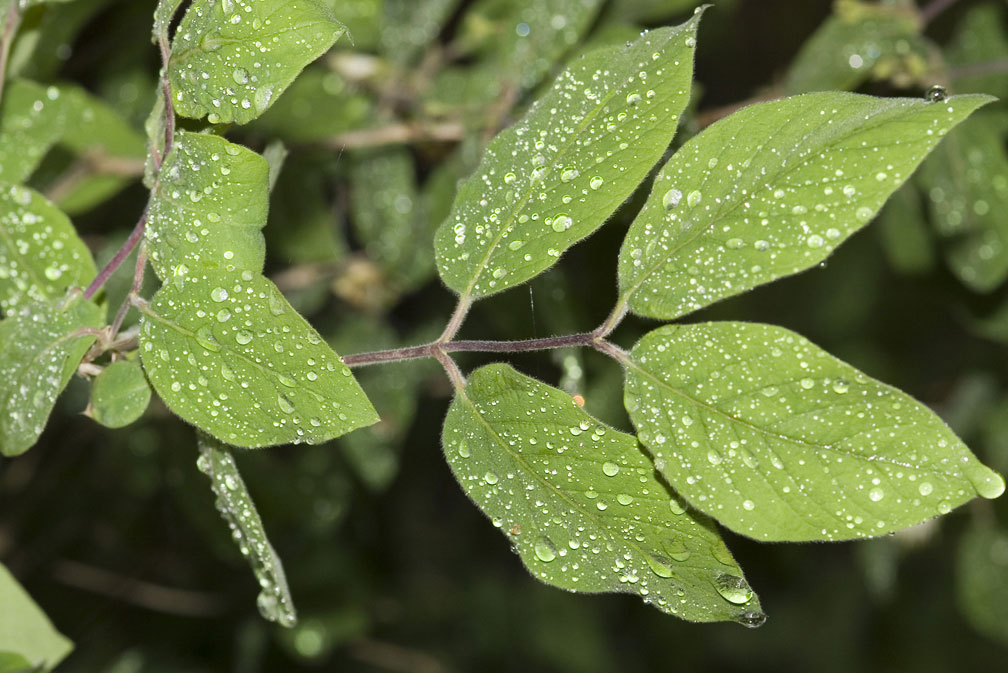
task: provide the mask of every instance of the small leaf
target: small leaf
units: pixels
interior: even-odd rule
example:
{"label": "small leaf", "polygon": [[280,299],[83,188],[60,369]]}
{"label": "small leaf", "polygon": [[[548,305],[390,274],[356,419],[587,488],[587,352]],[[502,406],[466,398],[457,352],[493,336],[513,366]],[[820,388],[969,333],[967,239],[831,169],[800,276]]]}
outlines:
{"label": "small leaf", "polygon": [[599,228],[649,171],[669,144],[689,97],[696,30],[700,14],[681,26],[650,31],[627,47],[600,50],[587,55],[561,74],[552,87],[515,126],[503,131],[490,144],[476,173],[461,185],[451,214],[435,236],[439,270],[444,283],[458,292],[478,299],[527,281],[553,265],[562,252]]}
{"label": "small leaf", "polygon": [[167,43],[170,25],[183,0],[159,0],[154,12],[152,31],[152,40],[156,45],[160,39]]}
{"label": "small leaf", "polygon": [[849,539],[887,534],[945,513],[978,495],[995,498],[1004,491],[1004,479],[983,465],[935,414],[902,392],[874,380],[784,328],[767,325],[725,322],[659,328],[645,336],[633,349],[628,365],[625,404],[644,444],[653,454],[658,469],[689,502],[736,532],[762,540],[788,541]]}
{"label": "small leaf", "polygon": [[98,329],[105,314],[99,307],[83,299],[78,293],[63,309],[55,302],[25,303],[10,313],[0,324],[0,455],[11,456],[21,454],[35,444],[45,425],[59,395],[66,386],[81,360],[96,338],[92,335],[74,336],[75,331],[84,328]]}
{"label": "small leaf", "polygon": [[306,65],[328,50],[345,31],[326,5],[315,0],[195,0],[184,15],[174,37],[168,69],[176,113],[186,117],[199,118],[206,116],[210,123],[246,123],[262,114],[290,84]]}
{"label": "small leaf", "polygon": [[546,583],[572,591],[635,593],[665,612],[693,621],[739,621],[753,627],[764,621],[759,602],[709,520],[686,510],[655,476],[653,468],[631,436],[608,427],[585,413],[567,394],[499,364],[478,369],[450,407],[445,423],[443,439],[445,454],[457,480],[482,511],[504,532],[530,572]]}
{"label": "small leaf", "polygon": [[97,271],[90,252],[78,235],[69,219],[58,208],[35,191],[25,187],[0,182],[0,309],[6,312],[29,301],[42,301],[62,299],[69,287],[84,287],[96,276]]}
{"label": "small leaf", "polygon": [[957,277],[965,284],[976,291],[985,292],[996,289],[1008,276],[1008,180],[1008,154],[1005,150],[1000,115],[980,113],[953,132],[921,167],[918,182],[926,195],[931,218],[940,234],[954,240],[945,247],[949,265]]}
{"label": "small leaf", "polygon": [[15,80],[6,84],[0,106],[0,180],[10,182],[23,182],[30,176],[45,155],[63,133],[66,123],[66,110],[59,97],[59,89],[54,86],[46,87],[26,80]]}
{"label": "small leaf", "polygon": [[150,207],[146,236],[152,266],[163,281],[194,268],[221,268],[262,272],[265,255],[265,244],[261,229],[267,222],[269,191],[269,165],[259,154],[219,137],[179,131],[175,145],[163,164]]}
{"label": "small leaf", "polygon": [[118,361],[109,365],[96,377],[92,385],[90,411],[95,421],[108,428],[119,428],[129,425],[141,417],[150,402],[151,390],[143,371],[137,363],[132,361]]}
{"label": "small leaf", "polygon": [[151,384],[172,411],[186,421],[229,444],[249,448],[291,443],[325,441],[378,421],[376,413],[349,370],[306,321],[289,304],[273,283],[253,273],[209,269],[178,277],[158,290],[143,316],[140,339],[141,359]]}
{"label": "small leaf", "polygon": [[811,267],[823,260],[844,240],[871,220],[892,192],[903,183],[946,132],[992,98],[985,96],[961,96],[934,103],[915,99],[882,99],[847,93],[808,94],[748,107],[709,127],[682,147],[660,171],[650,196],[628,233],[618,259],[621,298],[637,314],[670,320],[722,299]]}
{"label": "small leaf", "polygon": [[956,591],[960,610],[977,630],[989,637],[1008,644],[1008,534],[992,527],[973,526],[959,541],[956,563]]}
{"label": "small leaf", "polygon": [[199,456],[197,460],[197,467],[210,478],[212,490],[216,496],[215,504],[223,519],[228,523],[232,538],[252,569],[260,588],[256,603],[261,615],[266,619],[287,627],[293,627],[297,622],[296,613],[281,561],[268,539],[259,514],[239,472],[231,454],[226,446],[203,433],[198,433]]}
{"label": "small leaf", "polygon": [[[3,608],[0,612],[0,652],[8,657],[0,657],[0,669],[7,663],[15,662],[17,657],[27,661],[31,669],[37,668],[42,671],[49,671],[68,655],[73,648],[73,644],[55,629],[49,619],[4,565],[0,563],[0,604]],[[26,669],[11,668],[5,670],[22,671]]]}

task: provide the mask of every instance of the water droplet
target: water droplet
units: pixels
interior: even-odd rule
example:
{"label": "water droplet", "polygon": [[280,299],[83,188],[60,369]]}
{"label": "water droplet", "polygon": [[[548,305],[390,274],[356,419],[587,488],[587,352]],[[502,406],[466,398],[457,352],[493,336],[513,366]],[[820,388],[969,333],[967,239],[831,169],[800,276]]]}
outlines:
{"label": "water droplet", "polygon": [[739,249],[745,246],[744,240],[740,238],[732,238],[725,241],[725,246],[730,249]]}
{"label": "water droplet", "polygon": [[634,501],[633,497],[628,494],[619,493],[621,494],[617,494],[616,499],[619,504],[625,506],[629,505]]}
{"label": "water droplet", "polygon": [[503,268],[496,268],[492,273],[492,277],[495,279],[500,279],[506,276],[508,272]]}
{"label": "water droplet", "polygon": [[508,248],[513,251],[519,250],[524,245],[524,241],[520,240],[515,240],[508,243]]}
{"label": "water droplet", "polygon": [[691,48],[695,47],[696,43],[696,41],[694,37],[690,36],[690,37],[685,38],[684,43],[686,47]]}
{"label": "water droplet", "polygon": [[937,504],[937,509],[940,514],[948,514],[952,509],[951,503],[947,500],[942,500]]}
{"label": "water droplet", "polygon": [[557,551],[552,541],[548,537],[543,537],[535,541],[534,548],[534,553],[539,560],[545,563],[553,562],[557,555]]}
{"label": "water droplet", "polygon": [[510,173],[505,174],[504,179],[505,184],[513,184],[516,179],[516,175],[512,172],[508,172]]}
{"label": "water droplet", "polygon": [[742,506],[746,511],[751,511],[755,509],[755,503],[749,499],[743,501]]}
{"label": "water droplet", "polygon": [[204,348],[212,352],[219,352],[221,348],[219,343],[214,336],[212,332],[205,326],[199,328],[196,333],[197,342]]}
{"label": "water droplet", "polygon": [[708,451],[707,456],[708,462],[712,465],[718,465],[722,463],[723,459],[721,455],[716,450],[712,449]]}
{"label": "water droplet", "polygon": [[239,344],[244,345],[249,343],[253,338],[253,334],[249,331],[244,329],[240,329],[235,334],[235,339]]}
{"label": "water droplet", "polygon": [[847,393],[849,389],[849,384],[845,381],[839,379],[833,382],[832,387],[833,391],[839,394],[843,394]]}
{"label": "water droplet", "polygon": [[562,214],[554,217],[551,224],[551,227],[554,232],[560,233],[566,231],[573,224],[573,220],[569,216]]}
{"label": "water droplet", "polygon": [[616,475],[619,471],[619,467],[616,463],[610,462],[605,462],[602,466],[602,470],[605,475],[611,477]]}
{"label": "water droplet", "polygon": [[941,102],[946,100],[947,96],[947,91],[943,86],[937,85],[933,85],[926,91],[926,99],[931,102]]}
{"label": "water droplet", "polygon": [[811,248],[815,249],[820,248],[824,245],[824,239],[820,235],[814,234],[808,237],[807,241],[807,245]]}
{"label": "water droplet", "polygon": [[278,381],[283,385],[287,387],[293,388],[297,386],[297,384],[295,380],[283,374],[278,374],[277,377]]}
{"label": "water droplet", "polygon": [[758,251],[767,251],[770,247],[770,242],[761,239],[754,242],[753,247]]}
{"label": "water droplet", "polygon": [[926,496],[930,495],[933,491],[933,487],[930,482],[924,481],[926,482],[921,482],[918,486],[918,490],[921,496]]}
{"label": "water droplet", "polygon": [[562,183],[566,183],[570,182],[575,179],[579,176],[579,171],[573,168],[562,171],[560,178]]}
{"label": "water droplet", "polygon": [[992,499],[997,498],[1003,494],[1006,487],[1005,482],[1001,475],[977,463],[975,463],[965,470],[967,478],[980,496],[986,499]]}
{"label": "water droplet", "polygon": [[767,617],[764,613],[756,611],[746,611],[736,616],[735,618],[737,622],[749,628],[756,628],[763,625],[766,621]]}
{"label": "water droplet", "polygon": [[701,202],[702,198],[701,192],[697,190],[692,190],[687,196],[687,203],[690,208],[694,208]]}
{"label": "water droplet", "polygon": [[882,500],[884,496],[884,491],[880,488],[877,487],[870,490],[868,495],[869,499],[873,502],[878,502]]}
{"label": "water droplet", "polygon": [[470,450],[466,441],[462,441],[459,445],[457,450],[460,457],[465,458],[469,458],[471,454]]}
{"label": "water droplet", "polygon": [[753,596],[752,590],[744,579],[727,573],[720,573],[714,581],[714,585],[718,593],[726,600],[734,604],[741,605],[749,602]]}
{"label": "water droplet", "polygon": [[287,304],[284,298],[277,289],[271,288],[268,298],[268,302],[269,308],[272,314],[278,316],[286,312]]}
{"label": "water droplet", "polygon": [[674,188],[667,191],[664,195],[662,201],[663,205],[666,210],[669,210],[677,206],[680,202],[682,198],[682,192],[679,190]]}
{"label": "water droplet", "polygon": [[231,312],[227,308],[223,308],[217,312],[216,317],[219,322],[223,323],[228,321],[231,316]]}
{"label": "water droplet", "polygon": [[490,485],[494,485],[498,483],[499,479],[495,473],[491,472],[487,472],[484,476],[484,481]]}
{"label": "water droplet", "polygon": [[627,94],[626,99],[627,104],[631,105],[635,105],[639,103],[642,99],[641,94],[634,92],[630,92],[632,93]]}
{"label": "water droplet", "polygon": [[44,270],[44,274],[47,279],[54,281],[59,279],[62,275],[62,270],[58,267],[54,266],[50,266]]}
{"label": "water droplet", "polygon": [[221,287],[217,287],[212,290],[210,295],[212,300],[216,302],[222,302],[226,300],[229,295],[226,289]]}
{"label": "water droplet", "polygon": [[676,515],[680,515],[684,514],[686,510],[685,506],[681,503],[674,497],[669,500],[669,506],[672,513]]}
{"label": "water droplet", "polygon": [[233,70],[232,77],[235,83],[242,85],[247,84],[249,80],[249,74],[247,70],[240,67],[238,67]]}
{"label": "water droplet", "polygon": [[813,379],[809,378],[802,378],[799,383],[802,388],[807,390],[813,388],[815,384]]}
{"label": "water droplet", "polygon": [[592,177],[589,183],[589,187],[593,190],[596,190],[600,188],[604,182],[603,178],[599,176],[594,176],[596,177]]}
{"label": "water droplet", "polygon": [[292,401],[285,394],[281,393],[278,396],[278,405],[282,411],[289,414],[295,412],[295,407]]}
{"label": "water droplet", "polygon": [[226,364],[221,364],[221,374],[224,379],[228,381],[235,381],[236,377],[232,369]]}
{"label": "water droplet", "polygon": [[671,578],[673,575],[673,570],[670,561],[662,556],[645,554],[645,559],[652,572],[659,577],[664,578]]}

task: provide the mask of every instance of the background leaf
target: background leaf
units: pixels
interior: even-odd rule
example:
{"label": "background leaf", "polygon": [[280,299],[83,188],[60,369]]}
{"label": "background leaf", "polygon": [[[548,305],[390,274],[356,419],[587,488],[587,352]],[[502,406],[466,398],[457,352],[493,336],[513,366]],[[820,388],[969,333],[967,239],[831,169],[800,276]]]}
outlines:
{"label": "background leaf", "polygon": [[145,234],[152,264],[159,277],[166,280],[191,268],[221,268],[262,272],[265,255],[265,243],[261,230],[267,221],[269,202],[269,166],[262,156],[248,149],[219,137],[180,131],[173,149],[163,164],[152,200]]}
{"label": "background leaf", "polygon": [[248,271],[206,270],[179,277],[160,289],[145,311],[141,329],[141,359],[151,384],[172,411],[190,423],[229,444],[249,448],[300,442],[319,443],[378,421],[376,413],[348,369],[305,320],[291,307],[273,283]]}
{"label": "background leaf", "polygon": [[1002,642],[1008,642],[1008,569],[1008,536],[1003,529],[975,524],[958,542],[955,583],[957,596],[961,611],[975,628],[990,637]]}
{"label": "background leaf", "polygon": [[136,361],[118,361],[112,363],[101,372],[95,379],[92,386],[89,410],[95,421],[108,428],[121,428],[134,422],[145,412],[151,397],[151,389],[142,370]]}
{"label": "background leaf", "polygon": [[327,6],[315,0],[196,0],[185,13],[174,37],[168,71],[174,98],[174,111],[183,116],[197,118],[206,117],[210,123],[245,123],[261,115],[283,92],[306,65],[328,50],[345,31]]}
{"label": "background leaf", "polygon": [[679,27],[654,30],[627,47],[599,50],[586,56],[560,75],[552,87],[515,126],[500,133],[490,144],[476,173],[460,186],[450,217],[440,226],[435,239],[439,271],[445,283],[459,293],[478,298],[521,284],[553,265],[562,252],[597,229],[640,182],[660,156],[671,139],[689,96],[698,15]]}
{"label": "background leaf", "polygon": [[63,308],[54,302],[38,302],[24,303],[0,322],[0,454],[7,456],[18,455],[34,445],[45,426],[57,398],[66,386],[81,360],[95,339],[93,335],[71,336],[74,331],[83,328],[97,329],[102,325],[104,310],[77,295]]}
{"label": "background leaf", "polygon": [[0,182],[0,309],[6,312],[27,302],[62,299],[69,287],[84,287],[96,276],[97,271],[89,250],[82,241],[68,218],[58,208],[35,191],[25,187]]}
{"label": "background leaf", "polygon": [[619,261],[620,297],[639,315],[670,319],[814,265],[826,258],[841,242],[867,223],[947,131],[992,98],[985,96],[962,96],[935,103],[913,99],[884,99],[840,92],[807,94],[747,107],[705,130],[682,147],[659,172],[647,202],[626,235]]}
{"label": "background leaf", "polygon": [[449,464],[466,493],[506,536],[531,573],[546,583],[572,591],[635,593],[661,610],[692,621],[735,620],[756,627],[764,621],[759,602],[710,522],[685,510],[657,478],[633,437],[603,425],[579,408],[568,394],[524,376],[507,365],[495,364],[474,371],[464,390],[459,390],[445,420],[443,443]]}
{"label": "background leaf", "polygon": [[217,509],[231,529],[231,536],[253,571],[260,589],[256,602],[261,615],[265,618],[286,627],[293,627],[298,620],[281,561],[268,539],[259,514],[233,459],[226,446],[202,433],[198,433],[199,457],[197,461],[198,468],[210,478]]}
{"label": "background leaf", "polygon": [[786,329],[769,325],[721,322],[682,326],[667,326],[649,333],[633,348],[628,366],[625,403],[643,444],[652,452],[659,470],[688,501],[732,530],[760,540],[790,541],[847,539],[887,534],[948,512],[978,495],[995,499],[1005,490],[1004,479],[981,463],[935,414],[902,392],[873,380]]}
{"label": "background leaf", "polygon": [[[0,605],[4,606],[0,613],[0,653],[18,655],[28,662],[32,668],[37,667],[43,671],[52,670],[73,648],[73,644],[56,630],[48,618],[4,565],[0,563]],[[16,667],[4,670],[17,671]],[[4,662],[0,662],[1,669]]]}

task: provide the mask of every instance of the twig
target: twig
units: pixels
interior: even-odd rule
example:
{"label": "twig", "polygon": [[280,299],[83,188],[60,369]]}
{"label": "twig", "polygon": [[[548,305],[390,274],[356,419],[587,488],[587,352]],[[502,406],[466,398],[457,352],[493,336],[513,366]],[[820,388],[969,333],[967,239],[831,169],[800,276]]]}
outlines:
{"label": "twig", "polygon": [[132,252],[144,237],[145,229],[149,214],[150,206],[150,199],[147,204],[141,216],[127,240],[86,289],[83,296],[87,299],[91,299]]}
{"label": "twig", "polygon": [[940,14],[955,4],[959,0],[933,0],[921,9],[919,14],[922,25],[926,26]]}
{"label": "twig", "polygon": [[19,0],[12,0],[6,19],[4,26],[2,35],[0,35],[0,101],[2,101],[4,88],[4,84],[6,79],[6,68],[10,50],[13,40],[21,21],[20,4]]}
{"label": "twig", "polygon": [[393,644],[381,642],[376,640],[364,638],[356,641],[349,648],[350,655],[360,661],[383,669],[405,673],[447,673],[448,669],[439,661],[427,653]]}
{"label": "twig", "polygon": [[144,169],[144,161],[140,159],[134,159],[119,157],[106,157],[102,151],[96,151],[87,153],[77,159],[61,177],[46,190],[46,195],[49,200],[58,202],[78,186],[83,179],[92,173],[97,173],[127,178],[133,178],[143,175]]}
{"label": "twig", "polygon": [[990,61],[972,64],[946,69],[945,74],[946,78],[951,81],[973,76],[1003,73],[1008,73],[1008,59]]}
{"label": "twig", "polygon": [[377,128],[356,130],[334,136],[323,141],[323,146],[335,150],[377,147],[393,144],[407,144],[423,142],[458,142],[466,136],[466,129],[461,123],[452,121],[425,123],[396,123]]}
{"label": "twig", "polygon": [[145,246],[141,245],[137,257],[133,283],[130,291],[120,307],[110,329],[110,335],[113,340],[117,337],[123,321],[131,305],[130,297],[138,295],[143,281],[144,274],[147,258],[146,250]]}

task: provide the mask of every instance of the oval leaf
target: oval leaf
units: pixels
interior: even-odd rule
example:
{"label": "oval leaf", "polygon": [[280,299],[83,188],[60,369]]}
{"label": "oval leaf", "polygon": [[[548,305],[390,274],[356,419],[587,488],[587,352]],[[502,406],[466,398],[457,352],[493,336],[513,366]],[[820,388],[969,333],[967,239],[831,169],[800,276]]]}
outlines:
{"label": "oval leaf", "polygon": [[69,287],[84,286],[94,278],[97,271],[90,252],[78,235],[68,217],[40,194],[28,188],[0,182],[0,307],[4,312],[30,301],[45,301],[62,299]]}
{"label": "oval leaf", "polygon": [[210,123],[246,123],[262,114],[287,87],[306,65],[328,50],[345,31],[325,4],[316,0],[196,0],[185,13],[174,37],[168,73],[173,94],[175,112],[183,116],[195,118],[207,117]]}
{"label": "oval leaf", "polygon": [[475,371],[450,408],[445,422],[443,440],[446,456],[457,480],[480,509],[506,534],[529,571],[544,582],[570,591],[635,593],[663,611],[693,621],[738,621],[753,627],[765,620],[758,601],[709,520],[685,510],[654,474],[654,470],[633,437],[605,426],[578,407],[569,395],[519,373],[507,365],[496,364]]}
{"label": "oval leaf", "polygon": [[4,669],[12,671],[27,670],[50,671],[73,650],[73,644],[57,631],[49,619],[5,566],[0,563],[0,605],[4,606],[0,613],[0,654],[8,655],[8,661],[16,661],[12,655],[17,655],[30,665],[25,669],[14,668]]}
{"label": "oval leaf", "polygon": [[91,395],[90,412],[95,421],[108,428],[119,428],[130,424],[137,420],[145,411],[151,398],[151,389],[139,364],[132,361],[118,361],[109,365],[96,377],[92,385]]}
{"label": "oval leaf", "polygon": [[183,419],[228,444],[249,448],[290,443],[325,441],[378,421],[377,414],[346,366],[267,278],[248,272],[209,270],[180,277],[160,289],[144,310],[140,338],[141,359],[151,384],[171,410]]}
{"label": "oval leaf", "polygon": [[770,281],[812,267],[827,257],[842,241],[867,223],[944,135],[977,108],[993,99],[987,96],[962,96],[935,103],[912,99],[882,99],[847,93],[816,93],[748,107],[715,124],[685,144],[660,171],[648,201],[629,230],[619,257],[619,283],[622,300],[641,316],[672,319]]}
{"label": "oval leaf", "polygon": [[69,382],[81,360],[95,340],[93,335],[74,335],[75,331],[85,328],[96,329],[102,325],[104,311],[78,294],[63,309],[56,303],[25,303],[0,322],[0,455],[11,456],[21,454],[35,444],[45,425],[59,395]]}
{"label": "oval leaf", "polygon": [[989,637],[1008,644],[1008,533],[993,527],[975,526],[959,539],[956,562],[956,593],[961,612],[976,629]]}
{"label": "oval leaf", "polygon": [[659,328],[645,336],[633,349],[628,365],[625,403],[642,441],[654,455],[657,468],[688,501],[735,532],[766,541],[838,540],[887,534],[947,512],[978,495],[997,498],[1004,490],[1004,479],[983,465],[935,414],[905,394],[870,378],[790,331],[769,325],[724,322]]}
{"label": "oval leaf", "polygon": [[668,146],[690,95],[697,16],[681,26],[650,31],[628,47],[597,50],[563,72],[545,95],[535,103],[523,119],[491,141],[476,173],[461,185],[451,214],[438,230],[435,240],[439,271],[446,285],[465,296],[480,298],[523,283],[552,266],[562,252],[599,228],[643,179]]}
{"label": "oval leaf", "polygon": [[265,256],[265,243],[261,230],[268,220],[269,168],[264,158],[255,152],[219,137],[180,131],[158,177],[150,207],[145,234],[152,266],[162,280],[196,267],[223,268],[261,272]]}
{"label": "oval leaf", "polygon": [[197,460],[197,467],[210,478],[216,506],[223,519],[228,523],[232,538],[252,569],[260,588],[257,600],[257,607],[264,618],[287,627],[293,627],[297,621],[296,613],[281,561],[268,539],[259,514],[233,459],[226,446],[202,433],[198,433],[199,456]]}

